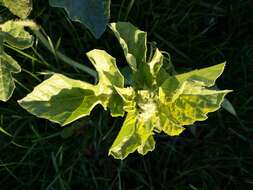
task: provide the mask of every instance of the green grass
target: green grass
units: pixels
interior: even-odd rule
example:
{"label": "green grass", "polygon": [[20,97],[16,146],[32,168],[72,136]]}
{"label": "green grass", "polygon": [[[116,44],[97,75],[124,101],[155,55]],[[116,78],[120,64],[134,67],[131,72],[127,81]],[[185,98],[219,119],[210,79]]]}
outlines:
{"label": "green grass", "polygon": [[[157,143],[155,151],[148,154],[144,157],[134,153],[122,162],[107,156],[107,152],[122,123],[122,118],[112,118],[99,106],[93,111],[91,116],[80,120],[71,125],[74,129],[73,135],[67,139],[62,137],[62,128],[45,120],[36,118],[20,108],[16,102],[47,77],[51,71],[65,74],[71,77],[93,82],[91,78],[79,69],[70,66],[43,47],[38,40],[33,49],[21,52],[8,48],[8,52],[17,58],[23,69],[21,74],[16,75],[17,85],[14,96],[8,103],[0,103],[0,126],[13,136],[11,137],[0,132],[0,190],[23,190],[33,189],[52,190],[89,189],[108,190],[112,189],[123,190],[165,190],[169,189],[184,190],[227,190],[238,189],[242,190],[253,189],[253,92],[253,2],[249,0],[160,0],[126,0],[121,2],[112,0],[111,21],[129,21],[148,32],[149,42],[155,43],[161,49],[170,53],[173,63],[178,71],[186,69],[200,68],[226,61],[227,65],[224,75],[218,80],[218,87],[222,89],[231,89],[235,90],[226,97],[233,103],[238,115],[237,119],[224,110],[210,114],[207,121],[196,123],[195,133],[188,129],[180,137],[172,138],[161,135],[156,137]],[[77,23],[71,23],[62,10],[50,8],[45,1],[36,0],[34,4],[34,10],[31,16],[41,25],[54,44],[55,48],[80,63],[92,67],[85,56],[85,52],[95,48],[104,49],[118,59],[119,66],[123,68],[126,64],[123,53],[109,29],[99,40],[95,40],[86,29]],[[0,12],[7,15],[8,11],[4,10]]]}

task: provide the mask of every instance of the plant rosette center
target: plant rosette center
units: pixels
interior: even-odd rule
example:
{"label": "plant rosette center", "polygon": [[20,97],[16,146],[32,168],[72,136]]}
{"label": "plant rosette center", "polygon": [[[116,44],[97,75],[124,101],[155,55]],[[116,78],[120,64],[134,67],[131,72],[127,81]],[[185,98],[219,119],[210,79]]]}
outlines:
{"label": "plant rosette center", "polygon": [[136,101],[137,103],[137,110],[139,114],[139,121],[140,119],[146,122],[150,119],[150,117],[158,112],[158,107],[157,103],[158,99],[158,94],[153,92],[151,92],[147,90],[138,90],[137,93]]}

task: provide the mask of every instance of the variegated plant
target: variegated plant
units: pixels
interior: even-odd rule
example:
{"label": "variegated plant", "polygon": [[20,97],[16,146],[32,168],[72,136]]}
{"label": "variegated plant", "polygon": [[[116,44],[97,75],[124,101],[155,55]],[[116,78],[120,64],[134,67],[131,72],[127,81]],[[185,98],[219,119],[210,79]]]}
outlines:
{"label": "variegated plant", "polygon": [[147,34],[128,23],[120,22],[110,24],[110,28],[114,33],[123,49],[128,64],[132,71],[132,84],[127,86],[122,75],[116,65],[116,60],[111,56],[102,50],[93,50],[87,53],[89,59],[97,71],[99,78],[99,82],[94,85],[82,81],[71,79],[60,74],[56,74],[39,85],[29,94],[18,102],[22,107],[31,113],[39,117],[48,119],[64,126],[82,117],[89,115],[91,111],[96,105],[101,104],[106,111],[108,109],[113,117],[126,116],[125,120],[117,137],[110,149],[109,154],[118,159],[124,159],[131,153],[137,151],[143,155],[155,148],[155,142],[154,137],[155,133],[163,132],[171,136],[179,135],[185,128],[185,126],[207,119],[207,114],[220,108],[225,95],[230,91],[226,90],[214,90],[210,88],[214,85],[216,80],[223,72],[225,65],[224,63],[210,67],[181,74],[176,74],[167,70],[163,67],[165,60],[163,55],[159,49],[156,49],[151,59],[147,62]]}
{"label": "variegated plant", "polygon": [[[22,70],[20,66],[15,59],[14,59],[4,51],[4,44],[6,43],[15,48],[22,50],[31,47],[33,43],[33,37],[29,33],[25,31],[24,27],[33,27],[34,25],[33,21],[23,20],[10,20],[0,24],[0,101],[7,101],[11,96],[15,88],[15,84],[14,79],[12,76],[13,73],[18,73]],[[0,0],[0,4],[8,8],[12,13],[21,18],[24,19],[28,16],[32,8],[31,1],[29,0]]]}

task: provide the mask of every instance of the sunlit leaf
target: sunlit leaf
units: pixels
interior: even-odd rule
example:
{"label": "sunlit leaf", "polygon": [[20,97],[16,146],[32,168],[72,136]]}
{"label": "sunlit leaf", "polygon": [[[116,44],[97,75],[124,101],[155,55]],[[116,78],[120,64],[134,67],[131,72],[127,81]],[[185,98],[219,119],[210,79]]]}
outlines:
{"label": "sunlit leaf", "polygon": [[[110,27],[113,32],[118,40],[124,52],[125,57],[129,65],[133,72],[132,77],[134,85],[138,88],[142,88],[145,86],[149,88],[155,85],[160,83],[159,79],[165,77],[168,75],[162,68],[164,60],[164,57],[158,48],[156,48],[155,52],[150,62],[148,64],[146,59],[147,55],[147,33],[140,30],[136,27],[130,23],[126,22],[118,22],[116,23],[110,23]],[[157,74],[159,76],[156,80]]]}
{"label": "sunlit leaf", "polygon": [[176,78],[181,82],[182,82],[189,79],[192,80],[200,81],[204,83],[205,85],[205,86],[209,87],[214,85],[217,78],[223,73],[225,66],[225,62],[220,64],[206,68],[192,71],[187,73],[177,75]]}
{"label": "sunlit leaf", "polygon": [[33,27],[35,24],[31,21],[8,21],[1,25],[0,24],[1,31],[1,33],[0,31],[3,41],[3,42],[7,42],[10,45],[15,47],[19,49],[25,49],[31,47],[33,43],[33,36],[28,33],[30,32],[25,31],[24,27]]}
{"label": "sunlit leaf", "polygon": [[21,68],[17,62],[10,56],[4,51],[4,43],[6,43],[19,49],[23,49],[31,47],[33,43],[33,38],[29,33],[24,30],[24,26],[28,26],[29,22],[23,21],[8,21],[1,25],[0,26],[0,30],[1,28],[0,35],[0,100],[3,101],[7,101],[11,96],[15,88],[14,78],[13,78],[12,74],[15,73],[19,73],[21,70]]}
{"label": "sunlit leaf", "polygon": [[167,134],[172,136],[180,134],[184,130],[181,126],[190,125],[197,121],[202,121],[207,119],[207,114],[215,111],[219,109],[223,101],[226,94],[231,91],[226,90],[222,91],[210,90],[205,88],[195,81],[186,81],[181,86],[179,82],[178,89],[174,88],[171,92],[166,89],[170,88],[171,83],[166,82],[160,89],[160,101],[159,112],[162,116],[161,123],[161,129]]}
{"label": "sunlit leaf", "polygon": [[100,50],[94,50],[87,53],[88,58],[90,59],[97,71],[99,76],[99,80],[98,84],[94,85],[77,80],[71,79],[60,74],[55,74],[50,78],[39,85],[29,94],[23,99],[19,101],[20,105],[31,113],[39,117],[48,119],[54,122],[56,122],[62,125],[66,125],[82,117],[89,115],[93,108],[98,104],[102,105],[105,109],[110,108],[112,116],[123,116],[124,112],[123,107],[123,103],[120,97],[116,95],[113,87],[123,87],[124,83],[123,77],[116,66],[115,59],[104,51]]}
{"label": "sunlit leaf", "polygon": [[136,105],[135,96],[135,92],[133,88],[132,87],[122,88],[115,87],[115,89],[120,96],[123,102],[123,107],[124,111],[129,112],[131,112],[135,110]]}
{"label": "sunlit leaf", "polygon": [[137,112],[129,112],[121,129],[119,133],[109,151],[109,155],[111,155],[115,158],[119,159],[123,159],[125,158],[131,153],[137,150],[140,153],[144,155],[149,151],[152,151],[155,147],[155,142],[152,135],[153,135],[153,127],[150,125],[144,124],[142,120],[141,121]]}
{"label": "sunlit leaf", "polygon": [[27,18],[29,15],[32,9],[32,0],[0,0],[0,4],[1,4],[6,7],[15,15],[23,19]]}
{"label": "sunlit leaf", "polygon": [[111,30],[112,30],[119,41],[121,46],[123,50],[127,61],[129,65],[133,71],[137,71],[138,64],[142,64],[146,62],[146,58],[147,46],[146,44],[147,40],[147,33],[140,30],[134,26],[130,23],[122,22],[119,22],[115,23],[111,23],[110,26]]}
{"label": "sunlit leaf", "polygon": [[[159,87],[158,86],[160,81],[159,80],[162,76],[162,69],[164,58],[164,57],[158,48],[156,48],[155,52],[150,62],[141,64],[138,66],[138,70],[134,76],[134,79],[135,85],[140,87],[141,88],[145,87],[150,89]],[[168,77],[168,73],[166,73],[166,77]]]}
{"label": "sunlit leaf", "polygon": [[0,100],[5,101],[7,101],[11,96],[15,88],[15,84],[14,79],[12,76],[13,73],[19,73],[21,70],[21,68],[15,60],[10,56],[3,52],[0,56]]}

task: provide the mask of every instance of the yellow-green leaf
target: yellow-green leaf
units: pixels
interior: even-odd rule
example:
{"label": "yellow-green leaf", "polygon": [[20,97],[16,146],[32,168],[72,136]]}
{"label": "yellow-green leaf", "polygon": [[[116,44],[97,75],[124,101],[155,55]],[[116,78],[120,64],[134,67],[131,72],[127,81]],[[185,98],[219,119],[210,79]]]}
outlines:
{"label": "yellow-green leaf", "polygon": [[122,101],[124,111],[129,112],[131,112],[135,110],[136,109],[135,92],[133,88],[131,87],[123,88],[115,87],[116,92],[119,94],[123,102]]}
{"label": "yellow-green leaf", "polygon": [[163,85],[159,89],[159,99],[160,101],[159,110],[161,122],[161,129],[166,133],[171,136],[178,135],[185,129],[181,126],[192,124],[197,121],[202,121],[207,119],[207,114],[215,111],[219,109],[223,101],[226,94],[230,92],[229,90],[211,90],[205,87],[205,83],[201,81],[188,80],[181,83],[174,78],[166,80]]}
{"label": "yellow-green leaf", "polygon": [[159,83],[157,79],[159,74],[161,74],[161,70],[163,65],[164,57],[158,48],[156,48],[155,52],[150,62],[139,65],[138,70],[134,76],[135,85],[137,86],[138,84],[139,88],[147,88],[151,89],[153,88],[157,88],[160,86],[157,86]]}
{"label": "yellow-green leaf", "polygon": [[0,0],[0,3],[4,6],[8,8],[13,14],[23,19],[27,18],[29,15],[32,9],[32,0]]}
{"label": "yellow-green leaf", "polygon": [[[123,77],[116,66],[115,59],[104,51],[100,50],[93,50],[87,53],[88,58],[89,58],[98,72],[99,78],[98,84],[94,85],[77,80],[71,79],[60,74],[56,74],[33,89],[35,90],[18,102],[22,107],[31,113],[39,117],[44,118],[62,125],[66,125],[82,117],[89,115],[92,110],[96,105],[101,104],[105,109],[110,108],[112,116],[124,116],[123,104],[120,97],[115,94],[113,86],[123,87],[124,83]],[[114,99],[117,102],[113,102]]]}
{"label": "yellow-green leaf", "polygon": [[13,73],[19,73],[21,70],[21,68],[15,60],[10,56],[3,52],[4,53],[0,54],[0,100],[5,101],[7,101],[11,96],[12,95],[15,88],[14,78],[12,76]]}
{"label": "yellow-green leaf", "polygon": [[127,61],[129,65],[133,71],[137,71],[138,64],[141,64],[146,63],[146,59],[147,47],[146,42],[147,44],[147,33],[140,30],[130,23],[126,22],[118,22],[116,23],[111,23],[110,26],[111,29],[114,33],[120,43],[121,47],[122,47]]}
{"label": "yellow-green leaf", "polygon": [[214,85],[217,78],[223,73],[225,66],[225,62],[214,66],[213,66],[202,69],[196,70],[182,74],[177,75],[176,78],[181,82],[182,82],[189,79],[192,80],[202,81],[205,85],[205,86],[209,87]]}
{"label": "yellow-green leaf", "polygon": [[34,27],[34,22],[30,21],[25,21],[27,20],[21,21],[16,21],[10,20],[0,25],[0,30],[1,28],[0,35],[2,36],[3,42],[5,42],[12,46],[13,46],[19,49],[25,49],[31,47],[33,43],[33,37],[29,32],[25,31],[24,27]]}
{"label": "yellow-green leaf", "polygon": [[152,151],[155,147],[155,142],[152,135],[153,135],[153,127],[149,121],[146,123],[140,118],[137,112],[133,111],[128,113],[124,123],[119,133],[109,151],[109,155],[112,155],[114,158],[119,159],[123,159],[127,157],[130,153],[132,153],[137,150],[140,154],[145,155],[148,151]]}
{"label": "yellow-green leaf", "polygon": [[7,101],[11,96],[15,88],[14,78],[13,78],[12,74],[14,73],[18,73],[22,70],[21,69],[17,62],[10,56],[5,53],[4,48],[4,43],[6,43],[19,49],[23,49],[31,47],[33,43],[33,38],[29,33],[24,30],[24,27],[32,23],[29,21],[8,21],[0,25],[0,80],[0,100],[3,101]]}

